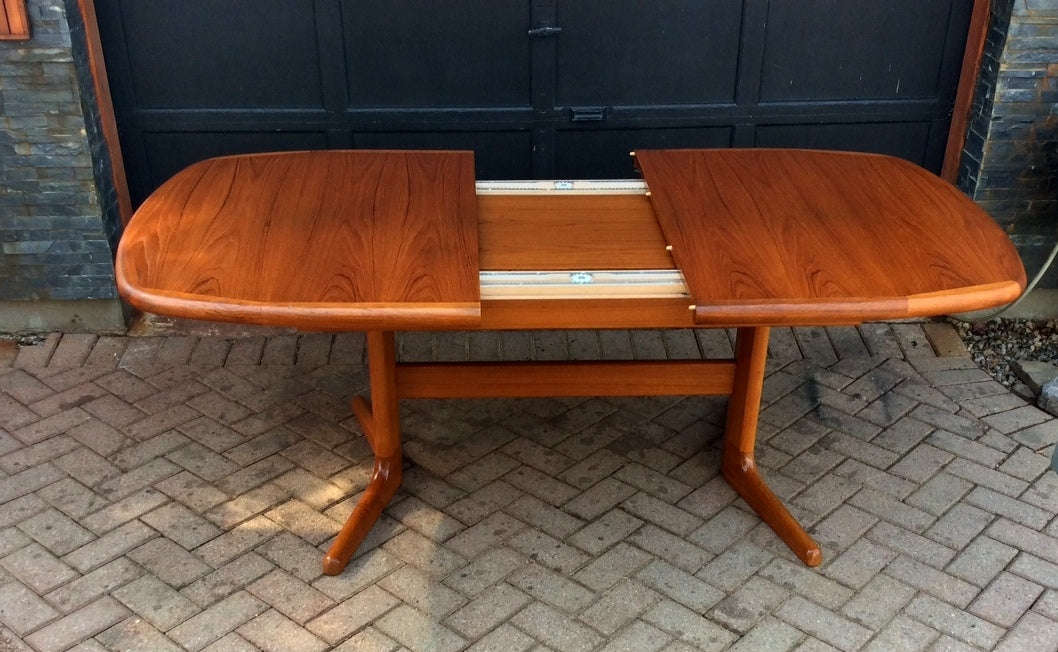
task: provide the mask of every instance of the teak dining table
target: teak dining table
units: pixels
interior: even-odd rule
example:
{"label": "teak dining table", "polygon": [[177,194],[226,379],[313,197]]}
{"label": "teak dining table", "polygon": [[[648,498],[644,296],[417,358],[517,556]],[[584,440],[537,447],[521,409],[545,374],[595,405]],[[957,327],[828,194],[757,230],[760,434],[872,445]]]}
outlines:
{"label": "teak dining table", "polygon": [[[312,331],[365,331],[371,400],[355,397],[352,407],[375,458],[371,481],[322,560],[325,574],[340,573],[402,482],[398,399],[531,396],[729,395],[721,465],[723,477],[806,565],[821,564],[821,549],[769,488],[756,466],[754,448],[770,327],[846,325],[976,310],[1012,301],[1024,290],[1025,276],[1018,254],[997,224],[956,188],[909,162],[875,154],[773,149],[675,150],[633,152],[642,182],[475,183],[472,152],[347,150],[250,154],[211,159],[193,164],[162,184],[137,210],[121,238],[116,261],[118,289],[134,308],[175,317],[283,326]],[[736,328],[733,360],[406,363],[396,358],[395,332],[421,330]]]}

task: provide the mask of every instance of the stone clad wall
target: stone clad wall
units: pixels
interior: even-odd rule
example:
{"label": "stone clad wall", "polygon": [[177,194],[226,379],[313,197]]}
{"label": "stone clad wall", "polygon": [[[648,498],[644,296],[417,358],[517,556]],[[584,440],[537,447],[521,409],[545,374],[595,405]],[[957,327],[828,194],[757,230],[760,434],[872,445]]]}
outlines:
{"label": "stone clad wall", "polygon": [[84,303],[105,299],[104,313],[112,313],[117,306],[111,248],[113,237],[105,225],[97,183],[68,21],[63,0],[29,0],[27,7],[33,35],[28,41],[0,41],[0,246],[0,330],[33,329],[37,311],[53,314],[63,306],[72,310],[62,325],[76,327],[78,321],[91,320],[90,326],[100,326],[88,313],[99,313],[100,303]]}
{"label": "stone clad wall", "polygon": [[[1021,253],[1030,277],[1039,270],[1058,237],[1058,73],[1058,0],[993,0],[993,22],[986,47],[984,62],[959,181],[959,185],[1004,226]],[[1058,288],[1058,265],[1053,265],[1039,287]]]}

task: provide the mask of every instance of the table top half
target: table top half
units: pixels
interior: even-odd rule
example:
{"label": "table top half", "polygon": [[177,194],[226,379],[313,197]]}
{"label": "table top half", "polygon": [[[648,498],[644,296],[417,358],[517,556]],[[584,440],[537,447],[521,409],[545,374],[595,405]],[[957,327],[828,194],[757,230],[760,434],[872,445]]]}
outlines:
{"label": "table top half", "polygon": [[[990,217],[955,188],[911,163],[881,155],[803,150],[649,150],[635,153],[649,192],[642,194],[569,194],[476,196],[472,152],[345,150],[253,154],[212,159],[194,164],[163,184],[136,212],[121,238],[116,265],[119,290],[135,308],[178,317],[290,326],[310,330],[395,330],[476,328],[483,324],[479,274],[483,270],[680,269],[690,295],[692,323],[704,326],[827,325],[931,315],[985,308],[1014,300],[1025,286],[1024,268],[1008,238]],[[591,302],[592,309],[651,310],[652,301]]]}

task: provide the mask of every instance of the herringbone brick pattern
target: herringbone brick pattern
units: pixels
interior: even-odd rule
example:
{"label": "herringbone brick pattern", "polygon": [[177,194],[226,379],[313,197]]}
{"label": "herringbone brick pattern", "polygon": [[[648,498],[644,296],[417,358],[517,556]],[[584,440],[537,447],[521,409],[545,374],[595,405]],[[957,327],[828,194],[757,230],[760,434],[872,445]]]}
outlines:
{"label": "herringbone brick pattern", "polygon": [[[803,567],[717,476],[725,398],[406,401],[402,406],[407,464],[405,484],[348,569],[336,578],[321,575],[320,558],[368,479],[369,451],[349,410],[349,399],[366,386],[360,335],[103,337],[53,334],[37,346],[0,345],[0,650],[233,650],[892,650],[1058,650],[1058,477],[1048,468],[1058,424],[991,380],[964,356],[947,355],[945,326],[916,324],[876,324],[857,328],[775,330],[759,434],[759,460],[770,483],[824,547],[825,562],[818,570]],[[729,332],[594,332],[407,335],[400,344],[406,358],[680,357],[730,354]]]}

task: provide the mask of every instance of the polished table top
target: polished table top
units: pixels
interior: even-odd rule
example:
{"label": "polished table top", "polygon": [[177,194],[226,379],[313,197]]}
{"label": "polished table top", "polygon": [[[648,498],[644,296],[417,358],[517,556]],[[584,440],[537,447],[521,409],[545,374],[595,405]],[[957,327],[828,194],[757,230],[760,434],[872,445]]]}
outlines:
{"label": "polished table top", "polygon": [[649,187],[656,214],[695,299],[695,322],[705,325],[815,325],[935,315],[969,310],[1014,300],[1025,285],[1024,271],[1016,250],[992,219],[957,189],[908,161],[877,155],[799,150],[669,150],[640,152],[636,159]]}
{"label": "polished table top", "polygon": [[436,322],[458,327],[475,325],[480,319],[473,158],[470,152],[325,151],[224,157],[195,163],[163,184],[138,209],[122,237],[117,260],[117,285],[133,305],[152,312],[193,318],[322,328],[414,327]]}
{"label": "polished table top", "polygon": [[477,273],[484,269],[546,269],[678,267],[690,290],[691,326],[824,325],[931,315],[989,307],[1013,300],[1025,285],[1024,270],[1009,239],[987,214],[951,185],[905,161],[879,155],[801,150],[641,150],[635,158],[650,191],[645,195],[558,195],[524,199],[475,197],[471,152],[316,151],[223,157],[194,164],[163,184],[139,209],[124,233],[116,262],[119,288],[132,304],[147,311],[201,319],[261,323],[323,330],[483,328]]}

